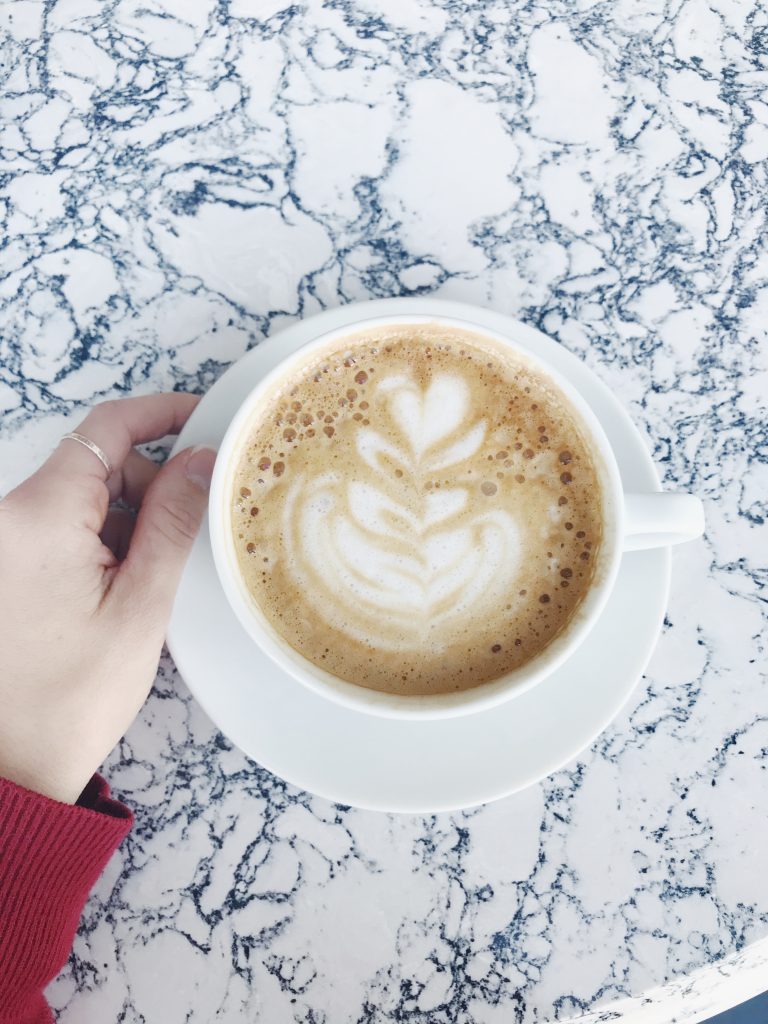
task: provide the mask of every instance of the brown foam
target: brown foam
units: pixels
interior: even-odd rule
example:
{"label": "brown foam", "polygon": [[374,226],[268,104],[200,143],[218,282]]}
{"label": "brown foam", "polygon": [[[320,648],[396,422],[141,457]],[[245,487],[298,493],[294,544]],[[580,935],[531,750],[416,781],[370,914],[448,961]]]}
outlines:
{"label": "brown foam", "polygon": [[[449,328],[406,325],[351,338],[310,360],[288,383],[277,388],[253,425],[233,478],[232,527],[240,568],[256,604],[278,633],[306,658],[338,677],[373,689],[404,694],[441,693],[467,689],[506,674],[539,654],[570,622],[588,590],[601,546],[601,487],[597,462],[568,402],[553,385],[491,339]],[[404,430],[405,413],[420,408],[427,411],[420,430]],[[421,439],[438,430],[437,440],[420,452]],[[466,414],[457,419],[461,393],[467,400]],[[468,441],[481,437],[475,451],[466,455]],[[453,576],[445,566],[455,560]]]}

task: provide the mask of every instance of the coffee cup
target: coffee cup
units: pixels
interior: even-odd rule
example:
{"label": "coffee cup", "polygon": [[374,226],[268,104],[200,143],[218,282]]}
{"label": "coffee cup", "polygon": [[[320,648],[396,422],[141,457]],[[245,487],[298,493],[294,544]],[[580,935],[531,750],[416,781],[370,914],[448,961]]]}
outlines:
{"label": "coffee cup", "polygon": [[[699,499],[692,495],[666,493],[628,494],[623,492],[619,472],[610,443],[590,406],[562,374],[514,338],[491,331],[467,318],[404,315],[366,319],[364,314],[357,323],[319,336],[280,362],[248,395],[233,418],[220,447],[211,487],[209,510],[210,539],[219,580],[235,615],[252,640],[287,674],[321,696],[358,712],[403,719],[424,719],[459,716],[484,710],[526,691],[560,667],[585,640],[605,606],[614,585],[623,553],[672,544],[697,538],[703,531],[703,511]],[[370,346],[371,340],[410,334],[417,346],[429,346],[431,337],[455,339],[457,344],[444,346],[454,359],[462,338],[468,339],[468,351],[475,344],[503,359],[508,355],[542,390],[542,394],[555,395],[578,426],[577,432],[595,474],[595,486],[583,489],[583,502],[595,495],[593,512],[599,525],[599,543],[593,547],[587,538],[580,557],[588,561],[590,575],[577,605],[560,629],[555,618],[552,640],[534,642],[534,655],[489,679],[447,692],[387,692],[367,686],[365,667],[358,663],[356,678],[345,678],[322,665],[323,654],[311,661],[296,644],[288,641],[254,596],[253,580],[271,573],[270,551],[265,548],[264,565],[244,573],[242,548],[246,539],[233,522],[233,500],[261,524],[269,508],[254,504],[250,486],[240,488],[241,498],[236,492],[245,449],[259,424],[275,414],[275,396],[283,396],[289,409],[294,382],[304,380],[310,368],[320,367],[317,373],[327,372],[322,363],[330,354],[347,353],[342,369],[348,365],[352,380],[366,381],[338,393],[356,396],[348,400],[360,410],[353,413],[359,424],[368,424],[368,402],[360,402],[360,391],[373,386],[366,369],[357,369],[354,352],[380,352]],[[398,373],[377,384],[387,401],[397,399],[404,418],[400,426],[429,436],[410,437],[411,449],[425,450],[443,427],[425,426],[424,410],[430,402],[438,420],[445,410],[452,411],[462,399],[446,380],[443,397],[436,387],[415,399],[414,384]],[[448,623],[460,623],[455,609],[465,609],[468,622],[484,623],[495,599],[494,588],[510,567],[504,563],[488,561],[490,556],[463,563],[469,566],[470,575],[449,597],[454,604],[447,609]],[[324,620],[323,603],[333,605],[334,588],[346,586],[346,581],[333,575],[329,564],[330,580],[322,580],[322,558],[315,558],[309,565],[320,588],[315,610],[309,602],[310,618],[317,613],[320,631],[328,629],[329,654],[343,644],[342,635],[330,615]],[[476,538],[485,536],[506,538],[504,552],[512,550],[521,532],[511,525],[506,536],[507,522],[502,513],[477,513],[473,532],[454,530],[456,536]],[[447,478],[426,483],[426,487],[444,488],[440,497],[435,489],[422,498],[429,501],[429,514],[439,518],[452,503],[460,504],[462,488]],[[512,455],[494,462],[482,482],[478,476],[474,494],[496,495],[496,479],[515,472],[514,453],[503,451],[487,458]],[[325,416],[311,418],[313,443],[318,431],[327,431],[327,447],[322,450],[323,458],[330,458],[336,444],[339,409],[323,409]],[[397,452],[368,426],[357,443],[362,458],[368,458],[366,444],[375,452],[370,459],[396,459]],[[291,463],[281,450],[262,462],[269,470],[260,470],[258,458],[253,464],[254,486],[269,486],[279,467]],[[302,402],[293,403],[300,409],[279,422],[282,448],[297,445],[302,419]],[[377,496],[378,506],[366,512],[392,523],[408,524],[407,513]],[[549,628],[547,617],[555,606],[555,594],[543,593],[537,598],[549,602],[536,609],[540,629]],[[560,458],[569,457],[557,473],[567,494],[573,495],[570,452],[559,451]],[[530,453],[530,465],[553,465],[552,461],[521,445],[520,459]],[[282,508],[283,530],[293,530],[294,506],[287,504]],[[304,541],[311,547],[325,545],[329,540],[314,535],[311,520]],[[380,616],[403,617],[403,609],[379,602]],[[365,484],[350,478],[343,486],[357,489],[359,501],[366,501]],[[326,497],[319,491],[305,499],[320,508]],[[558,580],[562,588],[576,583],[571,570],[559,570],[572,576]],[[588,532],[575,530],[561,544],[571,545],[578,534],[588,537]],[[479,424],[488,420],[476,417],[473,434],[480,436]],[[347,619],[355,620],[355,611],[347,600]],[[296,587],[312,585],[298,574]],[[365,580],[353,582],[365,597]],[[350,631],[350,645],[359,643],[356,634]],[[556,562],[557,552],[540,552]],[[489,647],[503,654],[503,642]],[[527,553],[517,545],[518,557],[524,560]],[[351,414],[343,396],[343,415]],[[549,442],[542,423],[540,437]],[[524,473],[515,475],[523,488]],[[373,649],[373,657],[389,657]],[[472,371],[479,381],[482,368]],[[257,563],[262,551],[252,551]],[[438,344],[433,354],[442,359]],[[384,565],[380,572],[390,572],[391,566]],[[516,592],[525,596],[525,586]],[[566,529],[574,524],[565,519]],[[467,596],[474,594],[474,606]]]}

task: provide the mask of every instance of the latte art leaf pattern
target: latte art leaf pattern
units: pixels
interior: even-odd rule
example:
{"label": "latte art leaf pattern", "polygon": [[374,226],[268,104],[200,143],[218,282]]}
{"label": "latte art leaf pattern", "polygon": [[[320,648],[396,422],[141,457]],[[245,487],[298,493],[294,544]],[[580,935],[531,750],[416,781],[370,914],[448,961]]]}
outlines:
{"label": "latte art leaf pattern", "polygon": [[[422,392],[411,378],[401,376],[383,379],[377,388],[387,399],[393,433],[402,443],[395,445],[372,429],[360,428],[356,448],[374,477],[365,483],[330,473],[314,478],[303,476],[295,479],[285,503],[283,526],[288,564],[298,586],[317,594],[317,610],[328,624],[380,649],[443,649],[452,623],[501,600],[516,572],[519,559],[518,533],[510,513],[501,510],[479,513],[466,520],[467,487],[424,490],[430,471],[450,469],[477,452],[485,434],[485,423],[469,421],[467,385],[458,378],[440,375]],[[392,465],[400,467],[403,476],[393,476]],[[416,502],[403,499],[409,493],[418,495]]]}
{"label": "latte art leaf pattern", "polygon": [[408,325],[384,330],[361,347],[348,343],[307,363],[304,372],[276,393],[245,452],[234,482],[233,524],[239,561],[253,599],[275,630],[303,656],[334,675],[371,688],[406,693],[448,692],[481,684],[523,664],[546,646],[568,620],[588,586],[600,540],[598,479],[570,412],[548,384],[494,345],[466,332]]}

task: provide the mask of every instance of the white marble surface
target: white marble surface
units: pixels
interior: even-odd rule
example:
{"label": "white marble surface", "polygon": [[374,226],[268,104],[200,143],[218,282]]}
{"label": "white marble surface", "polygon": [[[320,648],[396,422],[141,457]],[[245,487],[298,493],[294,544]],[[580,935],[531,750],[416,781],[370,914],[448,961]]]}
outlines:
{"label": "white marble surface", "polygon": [[72,959],[49,993],[63,1024],[263,1021],[302,1024],[532,1024],[586,1014],[586,1021],[693,1021],[768,985],[768,690],[765,677],[768,307],[765,198],[768,149],[768,16],[763,5],[727,0],[567,2],[563,0],[325,0],[287,6],[279,0],[18,0],[1,6],[0,176],[0,490],[24,476],[70,422],[97,398],[176,387],[203,391],[239,354],[299,316],[355,299],[427,292],[492,306],[538,326],[587,361],[620,397],[647,435],[668,487],[697,492],[707,504],[707,538],[676,552],[668,621],[646,677],[622,715],[579,761],[535,788],[481,810],[430,818],[390,817],[336,807],[292,789],[245,758],[211,727],[166,659],[149,703],[106,769],[116,791],[136,809],[138,822],[89,902]]}

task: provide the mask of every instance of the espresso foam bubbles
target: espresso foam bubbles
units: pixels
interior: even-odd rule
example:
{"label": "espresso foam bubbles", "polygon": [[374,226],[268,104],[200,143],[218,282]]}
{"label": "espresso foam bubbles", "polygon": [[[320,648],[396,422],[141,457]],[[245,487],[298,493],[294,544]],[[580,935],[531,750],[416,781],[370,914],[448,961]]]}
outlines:
{"label": "espresso foam bubbles", "polygon": [[252,429],[236,469],[232,498],[232,528],[239,566],[252,597],[275,630],[301,655],[338,677],[374,689],[407,695],[461,691],[498,677],[536,657],[570,621],[588,590],[601,541],[602,498],[597,460],[567,399],[545,378],[495,341],[450,327],[406,325],[384,328],[342,340],[334,351],[319,353],[270,396]]}

